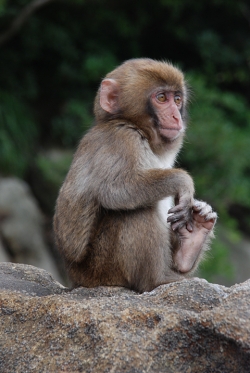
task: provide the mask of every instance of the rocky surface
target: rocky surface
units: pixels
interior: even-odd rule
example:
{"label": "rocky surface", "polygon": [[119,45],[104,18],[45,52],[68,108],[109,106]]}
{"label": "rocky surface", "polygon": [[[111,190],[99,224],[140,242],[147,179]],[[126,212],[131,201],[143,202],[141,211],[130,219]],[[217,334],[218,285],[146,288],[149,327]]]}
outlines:
{"label": "rocky surface", "polygon": [[193,279],[161,286],[149,293],[140,294],[118,287],[102,287],[91,289],[81,288],[70,290],[57,283],[46,271],[27,265],[4,263],[0,265],[0,320],[1,324],[0,345],[0,372],[8,373],[45,372],[129,372],[133,373],[152,372],[185,372],[189,373],[232,372],[250,372],[250,280],[230,288],[212,284],[200,279]]}

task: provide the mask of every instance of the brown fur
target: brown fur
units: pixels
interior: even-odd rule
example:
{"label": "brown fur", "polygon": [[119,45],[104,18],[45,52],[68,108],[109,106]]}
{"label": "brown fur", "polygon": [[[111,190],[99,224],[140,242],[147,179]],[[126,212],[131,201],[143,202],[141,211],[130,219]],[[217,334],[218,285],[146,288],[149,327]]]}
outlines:
{"label": "brown fur", "polygon": [[160,159],[172,159],[172,163],[181,146],[183,134],[173,141],[169,141],[161,136],[146,108],[150,99],[150,92],[159,86],[163,86],[171,90],[183,92],[185,109],[187,91],[183,75],[178,69],[169,64],[148,59],[137,59],[126,62],[110,73],[106,78],[115,80],[119,86],[117,101],[118,110],[114,113],[107,113],[100,105],[100,88],[97,94],[94,108],[96,123],[83,138],[79,146],[66,179],[60,191],[57,202],[54,223],[56,243],[66,262],[69,275],[75,286],[93,287],[100,285],[110,285],[125,286],[138,291],[148,291],[163,283],[175,281],[183,277],[179,270],[175,260],[175,254],[180,248],[180,233],[170,233],[168,223],[163,220],[159,212],[159,201],[169,196],[173,196],[182,201],[181,212],[174,213],[183,225],[190,220],[194,189],[192,179],[185,171],[178,169],[156,167]]}

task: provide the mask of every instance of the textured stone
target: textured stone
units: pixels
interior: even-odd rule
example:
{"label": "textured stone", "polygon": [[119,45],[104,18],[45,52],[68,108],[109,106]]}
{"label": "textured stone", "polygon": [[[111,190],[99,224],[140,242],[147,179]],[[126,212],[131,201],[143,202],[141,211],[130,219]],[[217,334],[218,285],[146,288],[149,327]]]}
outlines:
{"label": "textured stone", "polygon": [[[44,239],[43,222],[43,216],[40,210],[37,202],[32,194],[28,184],[21,180],[13,177],[4,178],[0,177],[0,235],[4,240],[4,245],[0,245],[0,260],[8,261],[8,252],[11,253],[12,260],[16,262],[29,264],[43,268],[53,274],[56,279],[61,280],[56,264]],[[4,250],[6,245],[9,250]]]}
{"label": "textured stone", "polygon": [[161,286],[149,293],[140,294],[118,287],[101,287],[92,289],[80,288],[72,290],[65,288],[55,281],[44,271],[31,266],[7,263],[0,265],[0,320],[1,324],[0,347],[0,372],[8,373],[45,372],[122,372],[139,373],[146,372],[169,373],[185,372],[189,373],[232,372],[250,372],[250,280],[230,288],[212,284],[200,279],[192,279]]}

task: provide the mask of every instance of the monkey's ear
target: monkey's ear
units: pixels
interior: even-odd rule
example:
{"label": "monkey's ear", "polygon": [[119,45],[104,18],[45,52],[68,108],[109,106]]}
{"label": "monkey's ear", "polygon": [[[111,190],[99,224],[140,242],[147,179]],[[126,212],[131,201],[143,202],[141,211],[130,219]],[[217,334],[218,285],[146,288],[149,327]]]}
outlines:
{"label": "monkey's ear", "polygon": [[113,79],[104,79],[101,84],[100,93],[100,104],[103,110],[104,110],[109,113],[113,114],[117,112],[119,108],[118,101],[119,85],[117,81]]}

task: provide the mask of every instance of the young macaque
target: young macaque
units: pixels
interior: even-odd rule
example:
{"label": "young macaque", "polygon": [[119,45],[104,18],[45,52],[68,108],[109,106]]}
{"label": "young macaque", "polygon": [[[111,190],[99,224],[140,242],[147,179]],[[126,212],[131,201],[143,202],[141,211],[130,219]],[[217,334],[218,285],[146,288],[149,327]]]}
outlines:
{"label": "young macaque", "polygon": [[124,286],[139,292],[150,291],[159,285],[179,280],[193,273],[208,245],[217,216],[210,206],[204,202],[194,200],[194,185],[191,177],[182,169],[172,168],[176,157],[181,147],[186,127],[186,107],[188,92],[182,72],[171,64],[147,59],[133,59],[124,63],[107,75],[103,80],[96,96],[94,108],[95,124],[81,141],[68,174],[59,194],[54,220],[56,243],[65,260],[70,278],[75,286],[95,287],[101,285]]}

